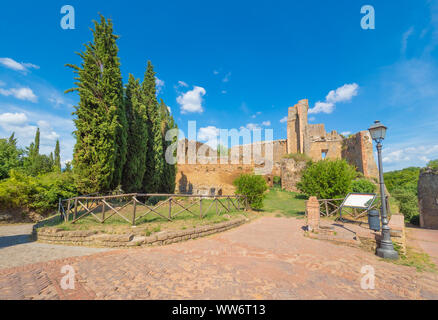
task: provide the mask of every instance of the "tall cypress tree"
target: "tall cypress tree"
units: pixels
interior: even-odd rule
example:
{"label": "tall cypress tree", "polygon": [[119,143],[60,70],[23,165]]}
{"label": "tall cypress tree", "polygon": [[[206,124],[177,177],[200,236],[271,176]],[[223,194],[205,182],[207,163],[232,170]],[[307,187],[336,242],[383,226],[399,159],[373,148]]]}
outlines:
{"label": "tall cypress tree", "polygon": [[146,159],[148,144],[148,121],[145,104],[143,105],[141,88],[139,80],[136,80],[132,74],[130,74],[125,93],[125,106],[128,124],[127,155],[127,160],[123,170],[122,185],[124,192],[138,192],[142,190],[143,179],[146,169]]}
{"label": "tall cypress tree", "polygon": [[148,137],[149,135],[146,159],[146,171],[143,180],[143,189],[145,192],[152,193],[158,192],[160,188],[163,171],[164,161],[161,126],[161,122],[156,95],[156,81],[154,69],[150,61],[149,60],[142,87],[142,98],[145,104],[148,117]]}
{"label": "tall cypress tree", "polygon": [[126,160],[127,123],[123,98],[123,86],[118,55],[118,48],[116,42],[118,36],[114,35],[112,22],[101,16],[100,23],[94,20],[93,41],[85,45],[85,50],[78,54],[82,59],[81,66],[68,64],[75,72],[76,87],[65,92],[78,91],[80,99],[79,105],[75,107],[75,121],[76,130],[74,134],[76,138],[76,144],[74,148],[73,168],[77,175],[77,185],[79,190],[84,193],[113,190],[121,181],[123,166]]}
{"label": "tall cypress tree", "polygon": [[57,172],[61,172],[61,162],[60,151],[60,147],[59,138],[56,142],[56,144],[54,152],[54,171]]}
{"label": "tall cypress tree", "polygon": [[164,158],[163,169],[163,177],[161,181],[160,192],[173,194],[175,191],[176,165],[177,164],[169,164],[165,158],[167,150],[171,147],[171,144],[177,142],[177,137],[174,138],[173,141],[166,141],[165,137],[167,132],[172,129],[177,128],[173,118],[170,114],[169,110],[167,106],[161,98],[160,107],[161,124],[162,132],[162,141]]}
{"label": "tall cypress tree", "polygon": [[34,153],[35,156],[39,155],[40,145],[40,130],[41,129],[37,128],[36,135],[35,134],[34,150],[33,149]]}

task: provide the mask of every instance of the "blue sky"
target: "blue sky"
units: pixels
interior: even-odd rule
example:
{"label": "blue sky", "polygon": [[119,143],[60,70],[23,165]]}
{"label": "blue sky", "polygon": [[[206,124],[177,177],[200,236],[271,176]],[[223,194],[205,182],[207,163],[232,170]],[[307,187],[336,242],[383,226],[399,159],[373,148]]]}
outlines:
{"label": "blue sky", "polygon": [[[208,138],[220,128],[260,127],[274,129],[274,139],[286,139],[286,123],[280,121],[287,115],[287,109],[301,99],[308,98],[312,109],[311,123],[325,123],[328,131],[334,130],[343,133],[365,130],[378,118],[390,128],[384,144],[385,171],[416,165],[423,166],[430,159],[438,158],[438,0],[398,1],[341,0],[319,1],[81,1],[44,1],[44,5],[34,1],[4,2],[0,14],[0,31],[2,42],[0,53],[0,136],[4,137],[15,131],[21,145],[29,145],[37,126],[42,130],[42,151],[48,153],[54,149],[56,139],[60,138],[63,161],[71,160],[74,141],[71,133],[74,129],[71,115],[78,100],[76,94],[63,94],[64,90],[73,87],[73,72],[64,66],[67,62],[79,64],[81,59],[74,53],[83,49],[83,44],[91,39],[92,20],[98,18],[98,13],[113,19],[116,34],[121,36],[118,42],[124,80],[131,73],[141,79],[148,59],[154,64],[160,84],[159,96],[168,104],[180,127],[187,133],[187,122],[195,119],[202,138]],[[65,30],[60,27],[61,7],[68,4],[75,8],[75,30]],[[363,5],[372,5],[375,10],[375,30],[362,30],[360,23],[363,16],[360,11]]]}

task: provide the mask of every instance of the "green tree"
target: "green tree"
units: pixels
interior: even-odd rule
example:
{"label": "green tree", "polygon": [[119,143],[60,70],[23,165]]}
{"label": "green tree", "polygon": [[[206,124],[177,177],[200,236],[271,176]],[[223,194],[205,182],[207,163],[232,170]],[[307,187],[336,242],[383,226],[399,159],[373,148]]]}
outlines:
{"label": "green tree", "polygon": [[265,180],[262,176],[251,174],[241,174],[233,183],[236,187],[235,193],[238,195],[245,195],[251,208],[258,210],[263,208],[263,201],[265,197],[265,193],[268,189],[268,186]]}
{"label": "green tree", "polygon": [[[166,135],[168,131],[173,129],[177,129],[177,126],[172,115],[171,116],[167,105],[161,99],[160,106],[161,123],[162,133],[163,157],[164,157],[163,166],[163,176],[161,182],[160,192],[172,194],[175,192],[176,182],[175,184],[176,174],[176,164],[172,164],[167,161],[166,156],[166,152],[171,152],[172,150],[171,145],[177,142],[177,135],[170,141],[166,141]],[[176,150],[174,150],[173,156],[176,156]]]}
{"label": "green tree", "polygon": [[61,162],[60,151],[60,147],[59,138],[56,142],[56,144],[54,154],[54,171],[57,172],[61,172]]}
{"label": "green tree", "polygon": [[128,123],[127,160],[123,170],[122,187],[125,192],[138,192],[142,190],[143,177],[144,177],[146,169],[146,159],[148,143],[148,120],[145,106],[143,103],[140,83],[138,79],[137,81],[131,73],[125,91],[125,105]]}
{"label": "green tree", "polygon": [[146,169],[143,181],[143,191],[150,193],[154,193],[159,191],[164,167],[164,158],[161,126],[161,122],[156,95],[156,79],[154,69],[152,64],[149,60],[142,85],[142,98],[146,107],[148,122],[148,144],[146,158]]}
{"label": "green tree", "polygon": [[10,170],[18,168],[22,166],[22,159],[21,159],[23,152],[21,149],[17,148],[16,142],[17,142],[14,136],[13,132],[9,139],[0,139],[0,180],[8,178]]}
{"label": "green tree", "polygon": [[438,170],[438,159],[434,160],[429,161],[429,163],[427,165],[427,167],[429,167],[435,170]]}
{"label": "green tree", "polygon": [[94,20],[93,41],[85,44],[85,50],[78,54],[82,59],[81,66],[66,64],[75,71],[76,87],[65,92],[77,91],[80,99],[79,104],[75,108],[75,131],[76,143],[74,149],[73,166],[77,178],[76,182],[80,192],[87,193],[115,189],[120,183],[124,165],[126,160],[127,123],[123,98],[123,86],[118,55],[118,48],[116,42],[118,36],[114,35],[112,21],[101,16],[100,23]]}
{"label": "green tree", "polygon": [[352,182],[352,192],[359,193],[374,193],[376,190],[376,185],[370,181],[366,179],[357,179]]}
{"label": "green tree", "polygon": [[297,185],[300,191],[309,196],[315,196],[319,199],[332,199],[345,197],[352,189],[352,181],[356,178],[357,173],[354,167],[349,165],[345,160],[323,160],[310,164],[304,171],[301,180]]}

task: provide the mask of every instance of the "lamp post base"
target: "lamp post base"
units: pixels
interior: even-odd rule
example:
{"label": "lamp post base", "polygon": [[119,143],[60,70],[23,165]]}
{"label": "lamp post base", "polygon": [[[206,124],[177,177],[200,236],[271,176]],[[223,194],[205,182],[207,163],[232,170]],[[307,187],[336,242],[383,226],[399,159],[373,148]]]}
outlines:
{"label": "lamp post base", "polygon": [[376,251],[377,256],[378,256],[385,259],[397,260],[399,257],[397,251],[393,250],[395,249],[383,248],[378,248]]}

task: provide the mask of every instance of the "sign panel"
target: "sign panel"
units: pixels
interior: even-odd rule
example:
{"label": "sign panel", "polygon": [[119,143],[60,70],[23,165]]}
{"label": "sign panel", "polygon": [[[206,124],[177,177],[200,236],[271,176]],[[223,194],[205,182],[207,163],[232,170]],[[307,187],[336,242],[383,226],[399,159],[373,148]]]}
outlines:
{"label": "sign panel", "polygon": [[343,206],[346,207],[350,207],[367,209],[373,202],[376,196],[376,194],[360,194],[350,193],[344,201]]}

